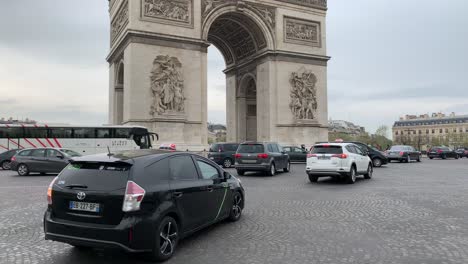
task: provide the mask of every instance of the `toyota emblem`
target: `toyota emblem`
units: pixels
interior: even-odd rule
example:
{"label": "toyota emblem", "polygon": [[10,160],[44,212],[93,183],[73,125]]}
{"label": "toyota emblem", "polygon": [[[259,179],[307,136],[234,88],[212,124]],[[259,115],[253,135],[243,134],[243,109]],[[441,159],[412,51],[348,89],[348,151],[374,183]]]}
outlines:
{"label": "toyota emblem", "polygon": [[84,200],[86,196],[87,195],[83,192],[78,192],[77,194],[77,198],[80,200]]}

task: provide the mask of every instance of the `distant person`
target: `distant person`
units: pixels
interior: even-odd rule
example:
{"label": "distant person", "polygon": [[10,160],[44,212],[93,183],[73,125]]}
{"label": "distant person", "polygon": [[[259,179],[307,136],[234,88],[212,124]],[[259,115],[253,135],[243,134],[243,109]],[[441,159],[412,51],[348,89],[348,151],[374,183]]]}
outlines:
{"label": "distant person", "polygon": [[386,150],[389,150],[390,149],[390,145],[387,144]]}
{"label": "distant person", "polygon": [[306,148],[304,144],[302,144],[301,147],[302,150],[305,151],[306,151]]}

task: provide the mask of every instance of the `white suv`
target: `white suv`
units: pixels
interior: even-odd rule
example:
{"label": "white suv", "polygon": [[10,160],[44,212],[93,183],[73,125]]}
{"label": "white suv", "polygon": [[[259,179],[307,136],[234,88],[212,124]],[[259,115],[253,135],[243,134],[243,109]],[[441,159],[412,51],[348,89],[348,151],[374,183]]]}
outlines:
{"label": "white suv", "polygon": [[325,143],[313,146],[310,153],[307,157],[307,161],[306,172],[310,181],[314,183],[317,182],[319,177],[335,177],[346,178],[347,182],[351,184],[355,183],[357,175],[364,175],[364,179],[372,179],[373,167],[372,162],[367,153],[363,152],[359,147],[351,143]]}

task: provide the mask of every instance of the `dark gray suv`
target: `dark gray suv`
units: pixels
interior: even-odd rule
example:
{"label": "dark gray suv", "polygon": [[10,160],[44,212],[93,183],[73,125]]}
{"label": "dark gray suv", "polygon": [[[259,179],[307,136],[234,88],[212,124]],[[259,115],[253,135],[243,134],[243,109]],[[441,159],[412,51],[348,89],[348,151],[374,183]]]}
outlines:
{"label": "dark gray suv", "polygon": [[282,170],[285,172],[290,172],[290,160],[289,156],[282,148],[279,144],[271,142],[247,142],[240,144],[235,155],[235,165],[238,175],[244,175],[245,172],[250,171],[263,171],[267,173],[267,175],[271,176],[275,175],[278,170]]}

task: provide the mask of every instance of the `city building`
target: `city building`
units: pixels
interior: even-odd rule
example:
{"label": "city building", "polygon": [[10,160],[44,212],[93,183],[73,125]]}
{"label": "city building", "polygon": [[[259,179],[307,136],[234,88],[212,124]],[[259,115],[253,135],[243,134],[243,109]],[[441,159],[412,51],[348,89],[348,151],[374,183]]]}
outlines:
{"label": "city building", "polygon": [[331,120],[331,118],[328,122],[328,127],[329,133],[341,133],[351,135],[358,135],[366,133],[365,128],[354,124],[354,123],[348,121],[340,120]]}
{"label": "city building", "polygon": [[468,146],[468,115],[457,115],[452,112],[449,116],[439,112],[431,115],[427,114],[417,116],[415,115],[407,115],[400,118],[400,120],[395,122],[392,129],[393,139],[396,144],[400,144],[411,145],[418,149],[423,151],[426,150],[432,146],[443,145],[453,147],[457,147]]}

